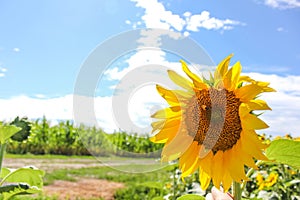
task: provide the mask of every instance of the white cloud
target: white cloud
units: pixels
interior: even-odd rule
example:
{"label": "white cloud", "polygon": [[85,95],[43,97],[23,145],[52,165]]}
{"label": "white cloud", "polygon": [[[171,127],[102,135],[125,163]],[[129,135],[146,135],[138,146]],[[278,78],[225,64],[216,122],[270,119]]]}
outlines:
{"label": "white cloud", "polygon": [[5,72],[7,72],[7,69],[2,67],[0,67],[0,71],[4,73]]}
{"label": "white cloud", "polygon": [[40,99],[44,99],[47,98],[46,95],[42,94],[36,94],[35,97]]}
{"label": "white cloud", "polygon": [[192,15],[189,13],[185,13],[187,25],[186,28],[187,30],[196,32],[199,31],[199,28],[203,28],[209,30],[217,30],[221,29],[224,30],[228,30],[233,29],[233,26],[235,25],[239,25],[243,24],[239,22],[234,20],[226,19],[224,20],[218,19],[214,17],[210,17],[210,13],[207,11],[203,11],[199,14],[196,14]]}
{"label": "white cloud", "polygon": [[[168,62],[165,57],[166,57],[166,52],[160,49],[161,43],[161,37],[166,35],[170,38],[175,39],[181,37],[181,34],[179,33],[167,31],[159,31],[149,29],[151,30],[141,30],[140,33],[141,36],[137,42],[139,46],[136,50],[136,52],[126,60],[124,62],[128,66],[120,71],[119,66],[117,66],[110,68],[103,73],[109,80],[120,80],[127,74],[131,71],[139,67],[149,65],[157,65],[173,67],[177,66],[181,66],[181,64]],[[152,47],[150,48],[144,48],[146,47]]]}
{"label": "white cloud", "polygon": [[1,66],[1,62],[0,65],[0,77],[4,77],[6,72],[7,72],[7,69],[2,67]]}
{"label": "white cloud", "polygon": [[[248,73],[251,77],[257,80],[267,81],[271,82],[271,86],[278,91],[274,93],[266,93],[261,96],[260,99],[266,100],[272,109],[272,111],[267,111],[260,117],[271,127],[267,129],[258,132],[265,133],[274,135],[282,135],[289,133],[295,136],[300,136],[300,126],[299,122],[300,116],[300,76],[288,76],[284,77],[276,75],[269,75],[257,73]],[[0,99],[0,120],[11,120],[18,116],[27,116],[32,119],[44,117],[44,115],[51,120],[59,120],[73,119],[73,95],[67,95],[62,97],[47,99],[33,98],[25,96],[19,96],[8,99]],[[154,85],[145,85],[132,92],[129,99],[125,102],[129,117],[133,124],[141,128],[147,127],[152,120],[149,116],[154,111],[166,106],[165,102],[156,92]],[[119,123],[115,121],[116,116],[113,116],[112,97],[97,97],[93,98],[95,105],[94,112],[98,122],[98,126],[103,128],[106,132],[112,132],[119,129]],[[90,102],[90,97],[80,97],[82,100],[82,109],[87,102]],[[89,122],[89,113],[84,117],[81,121]],[[131,131],[139,130],[132,127]],[[120,115],[119,110],[116,115]]]}
{"label": "white cloud", "polygon": [[125,23],[129,25],[131,24],[131,21],[130,20],[126,20]]}
{"label": "white cloud", "polygon": [[128,65],[129,66],[121,70],[117,67],[118,66],[112,68],[105,71],[104,75],[105,75],[111,80],[120,80],[127,74],[131,71],[139,67],[151,64],[160,64],[165,61],[164,58],[165,53],[163,51],[159,50],[149,50],[136,51],[138,52],[132,56],[126,61]]}
{"label": "white cloud", "polygon": [[279,27],[275,30],[278,32],[288,32],[285,28],[281,27]]}
{"label": "white cloud", "polygon": [[296,8],[300,7],[300,1],[298,0],[263,0],[264,4],[273,8],[282,9],[289,9]]}
{"label": "white cloud", "polygon": [[[183,32],[185,36],[189,35],[189,31],[196,32],[201,28],[209,30],[229,30],[233,29],[237,25],[245,25],[245,24],[235,20],[229,19],[219,19],[214,17],[210,17],[210,13],[207,11],[203,11],[199,14],[193,14],[190,12],[186,12],[181,15],[175,14],[165,8],[163,4],[157,0],[131,0],[136,3],[136,7],[139,7],[145,9],[145,13],[141,18],[145,24],[146,28],[154,28],[171,30],[175,30],[181,32]],[[137,28],[135,23],[133,28]]]}
{"label": "white cloud", "polygon": [[283,27],[279,27],[276,29],[279,33],[280,32],[284,31]]}
{"label": "white cloud", "polygon": [[153,28],[170,29],[171,27],[177,30],[177,31],[181,31],[182,30],[185,23],[184,19],[183,19],[178,15],[174,14],[170,11],[166,10],[162,3],[160,3],[156,0],[133,0],[131,1],[136,2],[136,7],[140,7],[145,9],[145,14],[141,17],[145,24],[147,28]]}
{"label": "white cloud", "polygon": [[[57,120],[74,120],[77,124],[84,123],[87,125],[94,125],[101,128],[107,132],[111,133],[120,129],[118,128],[125,128],[118,125],[121,119],[117,119],[119,112],[114,114],[112,107],[112,97],[96,97],[76,96],[82,104],[75,109],[81,109],[82,115],[74,119],[74,113],[73,102],[74,96],[70,95],[54,98],[44,98],[36,97],[30,97],[23,95],[5,99],[0,99],[0,120],[8,121],[12,121],[16,116],[25,117],[25,116],[32,120],[44,117],[56,124]],[[139,91],[137,95],[131,94],[133,95],[129,100],[129,114],[134,124],[138,127],[144,128],[145,126],[149,126],[151,121],[150,117],[150,113],[153,103],[161,101],[158,94],[157,94],[154,86],[151,86],[151,89],[147,88]],[[85,112],[86,104],[93,102],[94,104],[94,113]],[[127,127],[127,131],[135,131],[139,129],[131,129]],[[93,115],[95,115],[97,122],[92,121]],[[151,98],[144,98],[151,93]]]}
{"label": "white cloud", "polygon": [[20,52],[20,48],[16,48],[18,47],[12,49],[14,50],[12,51],[16,52]]}
{"label": "white cloud", "polygon": [[34,98],[22,95],[22,96],[13,97],[9,99],[0,99],[0,120],[11,120],[18,116],[26,116],[32,119],[39,118],[43,117],[43,115],[50,119],[61,119],[63,120],[68,119],[72,119],[72,95],[68,95],[63,97],[48,99],[44,99]]}

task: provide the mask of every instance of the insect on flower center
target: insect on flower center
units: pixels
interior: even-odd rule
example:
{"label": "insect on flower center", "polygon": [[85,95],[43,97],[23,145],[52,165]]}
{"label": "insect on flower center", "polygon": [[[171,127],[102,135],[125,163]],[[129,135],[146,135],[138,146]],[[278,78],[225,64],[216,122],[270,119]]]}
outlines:
{"label": "insect on flower center", "polygon": [[213,153],[215,153],[220,150],[225,151],[232,148],[236,143],[240,137],[242,129],[241,122],[239,115],[239,107],[241,103],[239,99],[235,96],[234,92],[226,90],[227,89],[218,90],[214,88],[210,88],[209,90],[202,90],[196,91],[194,97],[188,102],[187,107],[185,111],[185,121],[189,135],[193,136],[195,141],[202,145],[204,145],[206,149],[212,149]]}

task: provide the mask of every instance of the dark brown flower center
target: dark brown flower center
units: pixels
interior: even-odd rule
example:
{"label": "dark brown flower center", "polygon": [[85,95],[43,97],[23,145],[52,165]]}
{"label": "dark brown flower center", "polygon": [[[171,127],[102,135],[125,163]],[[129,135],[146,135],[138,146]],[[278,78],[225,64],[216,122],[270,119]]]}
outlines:
{"label": "dark brown flower center", "polygon": [[194,97],[187,103],[187,107],[185,111],[185,121],[189,135],[194,136],[194,141],[198,141],[199,144],[203,144],[206,149],[211,149],[215,153],[220,150],[225,151],[232,148],[236,143],[240,137],[242,129],[241,122],[239,115],[239,107],[241,103],[239,99],[235,96],[234,92],[225,89],[219,90],[212,88],[208,90],[202,90],[196,91]]}

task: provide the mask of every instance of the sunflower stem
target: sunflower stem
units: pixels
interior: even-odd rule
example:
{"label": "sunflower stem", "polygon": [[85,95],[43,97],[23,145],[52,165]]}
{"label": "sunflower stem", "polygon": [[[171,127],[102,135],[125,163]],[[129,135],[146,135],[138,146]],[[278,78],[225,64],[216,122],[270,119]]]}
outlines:
{"label": "sunflower stem", "polygon": [[0,144],[0,175],[2,170],[2,166],[5,150],[6,144],[4,143],[5,144]]}
{"label": "sunflower stem", "polygon": [[242,198],[242,193],[241,184],[236,182],[234,182],[233,185],[233,192],[234,200],[241,200]]}

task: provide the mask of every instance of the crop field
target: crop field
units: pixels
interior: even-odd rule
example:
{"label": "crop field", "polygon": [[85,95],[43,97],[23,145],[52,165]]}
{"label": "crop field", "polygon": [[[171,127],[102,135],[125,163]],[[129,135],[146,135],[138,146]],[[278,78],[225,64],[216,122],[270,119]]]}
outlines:
{"label": "crop field", "polygon": [[[45,199],[106,199],[127,200],[150,199],[159,200],[168,199],[172,200],[188,194],[205,196],[211,191],[212,183],[207,190],[201,190],[198,171],[182,180],[177,162],[165,164],[158,159],[155,154],[143,158],[133,157],[120,153],[119,148],[127,150],[124,152],[145,153],[158,151],[163,147],[159,144],[154,144],[146,137],[140,137],[136,134],[121,133],[107,134],[100,129],[84,127],[75,127],[70,121],[62,122],[53,126],[45,119],[30,122],[31,130],[29,137],[21,142],[9,138],[6,149],[7,153],[3,161],[3,167],[12,168],[19,168],[23,166],[34,166],[44,171],[43,186],[39,192],[33,195],[26,195],[16,196],[11,199],[34,199],[38,200]],[[300,174],[298,169],[285,164],[278,164],[270,162],[260,162],[258,171],[249,171],[249,179],[244,186],[243,196],[253,199],[288,199],[292,197],[299,200],[300,188]],[[100,143],[102,148],[96,151],[98,155],[92,156],[82,143],[79,136],[83,134],[87,137],[97,136],[98,141],[93,140],[95,144]],[[281,138],[290,141],[299,140],[288,136]],[[266,144],[275,139],[262,137]],[[109,148],[109,144],[114,144],[114,148]],[[200,196],[194,197],[190,198],[201,199]],[[107,146],[102,142],[108,142]]]}

